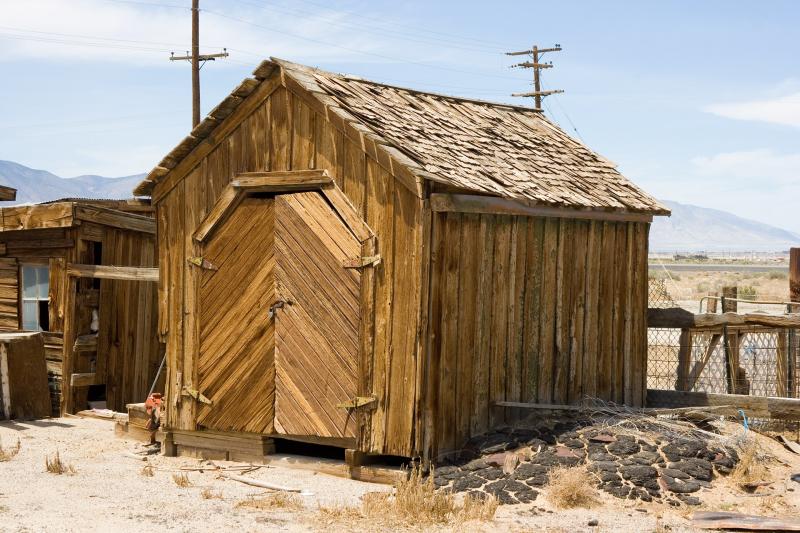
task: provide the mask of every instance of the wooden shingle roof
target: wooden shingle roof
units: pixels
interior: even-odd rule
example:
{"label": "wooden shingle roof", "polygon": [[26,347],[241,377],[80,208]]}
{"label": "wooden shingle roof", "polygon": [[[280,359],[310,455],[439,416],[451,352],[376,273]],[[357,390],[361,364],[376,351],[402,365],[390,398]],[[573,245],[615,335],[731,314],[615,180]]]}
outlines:
{"label": "wooden shingle roof", "polygon": [[148,195],[156,183],[220,123],[258,85],[258,79],[274,74],[277,67],[297,85],[309,92],[331,111],[352,122],[378,144],[390,148],[411,173],[419,177],[469,191],[524,201],[529,204],[574,208],[668,214],[669,210],[618,172],[614,165],[565,133],[541,113],[529,108],[442,95],[386,85],[354,77],[332,73],[272,58],[255,70],[256,80],[246,80],[224,101],[172,152],[147,177],[133,192],[138,195]]}

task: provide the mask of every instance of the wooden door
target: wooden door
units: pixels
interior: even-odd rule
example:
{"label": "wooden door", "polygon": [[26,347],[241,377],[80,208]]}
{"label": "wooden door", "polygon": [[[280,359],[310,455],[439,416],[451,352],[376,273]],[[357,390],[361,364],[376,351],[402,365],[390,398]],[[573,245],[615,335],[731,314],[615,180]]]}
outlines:
{"label": "wooden door", "polygon": [[203,246],[201,255],[217,269],[202,269],[198,299],[200,329],[198,367],[199,391],[213,401],[211,405],[198,403],[198,424],[210,429],[259,433],[273,432],[275,394],[274,323],[269,314],[269,308],[275,300],[274,199],[246,198],[229,216]]}
{"label": "wooden door", "polygon": [[356,397],[359,344],[361,275],[359,269],[344,268],[344,261],[362,256],[360,243],[319,192],[304,192],[275,197],[276,284],[278,300],[285,302],[275,313],[276,340],[275,355],[276,363],[275,432],[287,435],[307,435],[323,437],[354,437],[356,432],[356,419],[336,405]]}

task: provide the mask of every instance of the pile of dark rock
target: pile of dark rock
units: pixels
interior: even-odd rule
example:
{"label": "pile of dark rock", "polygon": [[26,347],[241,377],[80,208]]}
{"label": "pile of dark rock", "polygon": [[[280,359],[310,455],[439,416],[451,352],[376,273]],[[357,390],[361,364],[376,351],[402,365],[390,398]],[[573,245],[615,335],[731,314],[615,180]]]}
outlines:
{"label": "pile of dark rock", "polygon": [[637,424],[635,429],[610,426],[595,426],[590,420],[562,419],[542,422],[535,427],[504,428],[472,439],[457,458],[441,462],[434,468],[434,483],[441,490],[469,493],[477,497],[493,494],[501,504],[527,503],[535,500],[540,489],[548,483],[549,470],[559,465],[571,467],[585,466],[598,488],[618,498],[646,501],[659,501],[674,505],[699,505],[699,493],[709,488],[717,475],[730,473],[738,459],[736,451],[701,433],[693,435],[666,431],[662,425]]}

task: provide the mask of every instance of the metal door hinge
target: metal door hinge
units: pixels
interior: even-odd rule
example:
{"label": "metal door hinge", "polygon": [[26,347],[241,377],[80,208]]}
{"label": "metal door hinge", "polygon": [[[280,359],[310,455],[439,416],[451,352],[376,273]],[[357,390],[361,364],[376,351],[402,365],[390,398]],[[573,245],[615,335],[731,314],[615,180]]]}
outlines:
{"label": "metal door hinge", "polygon": [[345,409],[349,410],[354,409],[368,408],[373,409],[377,407],[377,398],[374,396],[357,396],[352,399],[342,403],[336,405],[337,408]]}
{"label": "metal door hinge", "polygon": [[201,256],[197,257],[189,257],[186,261],[193,265],[205,269],[217,271],[219,269],[212,263],[206,259]]}
{"label": "metal door hinge", "polygon": [[192,398],[197,401],[203,403],[207,405],[212,405],[213,401],[207,397],[197,390],[187,387],[183,387],[181,394]]}
{"label": "metal door hinge", "polygon": [[347,259],[343,261],[343,268],[361,268],[369,266],[377,266],[381,261],[381,257],[378,253],[377,255],[369,256]]}

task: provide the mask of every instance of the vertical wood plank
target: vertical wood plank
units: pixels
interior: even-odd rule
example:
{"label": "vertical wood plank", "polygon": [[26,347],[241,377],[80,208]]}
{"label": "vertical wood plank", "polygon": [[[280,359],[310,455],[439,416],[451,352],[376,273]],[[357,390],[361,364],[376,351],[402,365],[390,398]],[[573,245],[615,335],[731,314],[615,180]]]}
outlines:
{"label": "vertical wood plank", "polygon": [[618,343],[615,342],[616,333],[614,328],[615,324],[615,275],[616,269],[613,259],[616,253],[616,224],[609,222],[602,222],[602,239],[600,269],[600,286],[599,299],[597,311],[599,319],[598,335],[600,348],[597,369],[597,396],[604,400],[613,400],[613,391],[614,381],[611,374],[615,371],[614,353]]}
{"label": "vertical wood plank", "polygon": [[494,256],[496,217],[489,215],[481,215],[479,220],[479,247],[477,251],[478,276],[479,282],[478,292],[477,327],[475,344],[477,352],[473,367],[473,379],[474,389],[471,422],[471,434],[476,435],[486,432],[489,428],[490,355],[492,335],[492,309],[491,305],[494,281]]}
{"label": "vertical wood plank", "polygon": [[455,449],[456,444],[456,428],[458,397],[458,359],[459,342],[458,338],[459,298],[459,247],[451,245],[461,238],[461,215],[457,213],[448,213],[444,221],[444,279],[441,288],[443,292],[440,381],[440,399],[439,412],[451,422],[443,425],[439,419],[441,438],[439,443],[440,451]]}
{"label": "vertical wood plank", "polygon": [[529,218],[527,229],[525,298],[523,319],[524,323],[524,350],[523,354],[521,402],[536,402],[538,393],[540,358],[540,344],[539,340],[542,315],[540,311],[541,302],[543,258],[542,253],[544,226],[544,220],[540,218]]}
{"label": "vertical wood plank", "polygon": [[599,346],[600,304],[600,280],[602,273],[600,266],[600,251],[602,244],[602,222],[592,221],[589,225],[587,238],[586,269],[586,285],[583,362],[583,394],[588,397],[593,398],[597,397],[598,373],[598,366],[601,350]]}
{"label": "vertical wood plank", "polygon": [[556,355],[553,403],[563,404],[567,403],[569,393],[570,353],[569,345],[570,339],[570,324],[572,316],[572,288],[570,282],[571,278],[572,262],[574,255],[574,220],[562,219],[559,228],[559,237],[558,260],[556,282],[556,311],[555,324]]}
{"label": "vertical wood plank", "polygon": [[291,121],[291,109],[290,94],[285,88],[280,87],[269,97],[269,113],[270,117],[269,124],[270,135],[269,150],[269,157],[270,171],[291,170]]}
{"label": "vertical wood plank", "polygon": [[473,379],[475,362],[477,358],[476,341],[476,334],[478,327],[479,308],[478,293],[480,283],[479,276],[480,270],[479,266],[480,256],[479,251],[480,215],[464,214],[461,223],[461,234],[458,240],[459,245],[451,248],[457,248],[460,255],[458,263],[459,293],[458,315],[457,319],[458,329],[457,369],[458,395],[456,405],[456,441],[458,446],[470,438],[472,421],[474,416],[473,409],[476,384]]}
{"label": "vertical wood plank", "polygon": [[545,222],[543,240],[542,294],[540,340],[540,358],[541,362],[539,372],[538,397],[539,403],[553,403],[555,364],[556,302],[557,269],[559,248],[559,219],[547,218]]}
{"label": "vertical wood plank", "polygon": [[[508,324],[509,266],[511,250],[511,239],[512,217],[499,215],[496,219],[495,230],[493,279],[491,303],[491,334],[489,373],[489,399],[490,405],[505,399],[505,389],[507,376],[506,371],[508,344]],[[491,407],[489,414],[489,423],[492,427],[505,419],[505,413],[503,408]]]}
{"label": "vertical wood plank", "polygon": [[579,403],[583,398],[583,392],[584,331],[586,308],[586,267],[588,247],[589,222],[577,220],[574,223],[574,238],[571,243],[574,248],[574,258],[572,262],[571,274],[572,304],[570,308],[569,347],[569,356],[570,362],[568,403]]}
{"label": "vertical wood plank", "polygon": [[291,165],[293,170],[302,170],[315,168],[315,136],[316,132],[315,121],[315,114],[300,98],[291,97],[292,105],[292,161]]}

